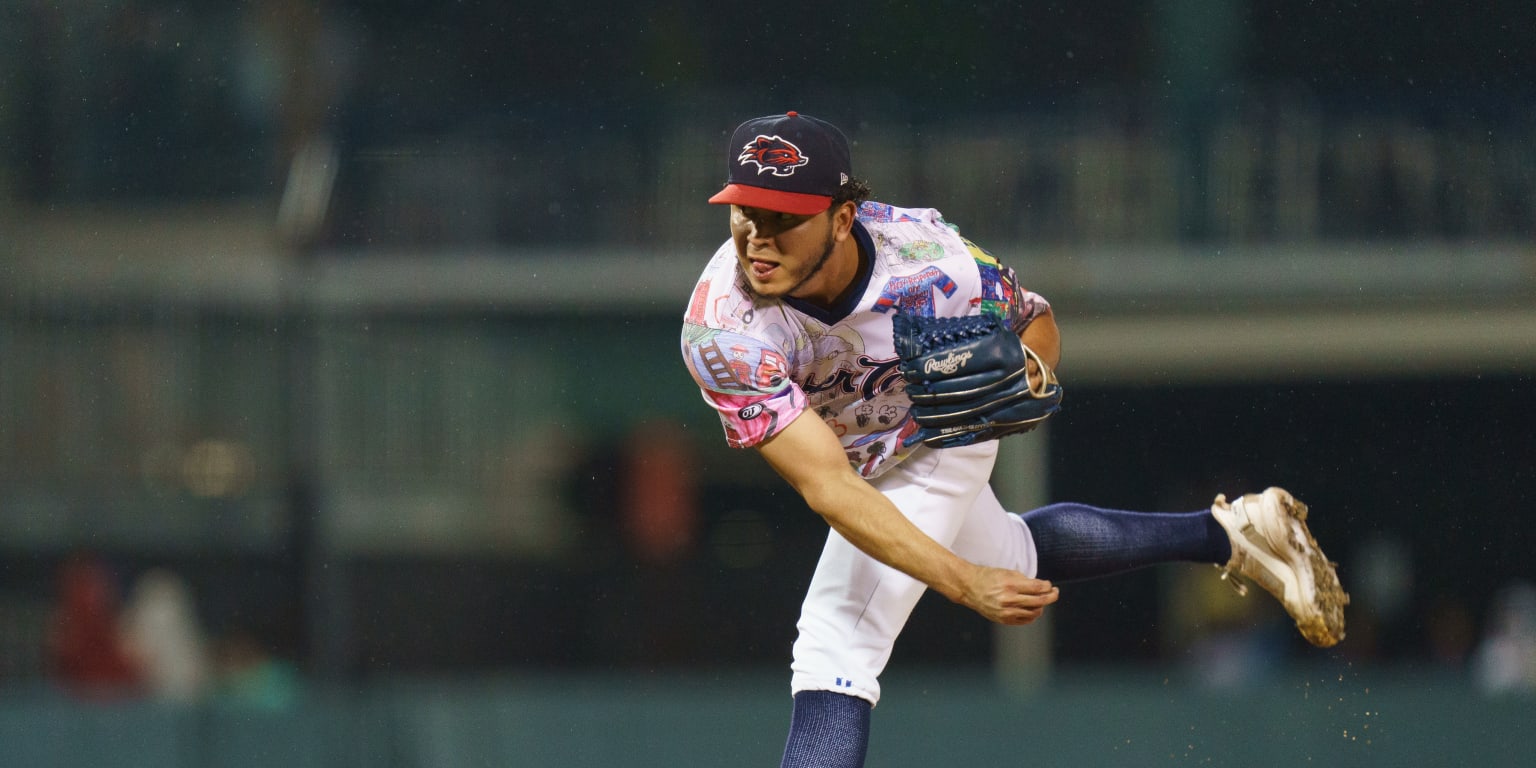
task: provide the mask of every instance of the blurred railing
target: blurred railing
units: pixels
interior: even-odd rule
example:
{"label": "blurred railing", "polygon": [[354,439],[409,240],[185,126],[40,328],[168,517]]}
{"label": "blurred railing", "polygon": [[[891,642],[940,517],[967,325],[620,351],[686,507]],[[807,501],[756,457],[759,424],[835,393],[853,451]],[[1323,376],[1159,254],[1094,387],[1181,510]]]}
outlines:
{"label": "blurred railing", "polygon": [[[1185,128],[1194,116],[1154,112],[1151,97],[1113,93],[1060,110],[911,118],[852,110],[838,116],[856,140],[855,167],[889,203],[941,206],[969,234],[984,242],[1021,242],[1049,246],[1286,243],[1433,240],[1485,242],[1536,236],[1536,114],[1434,117],[1326,108],[1315,99],[1283,92],[1260,94],[1202,116],[1198,128]],[[425,255],[444,247],[502,245],[687,245],[714,238],[720,226],[703,200],[724,178],[723,143],[738,112],[701,113],[696,106],[647,112],[640,125],[604,126],[597,115],[558,123],[529,119],[493,119],[384,145],[341,149],[334,207],[323,241],[329,246],[412,248]]]}
{"label": "blurred railing", "polygon": [[[867,128],[856,130],[858,171],[872,182],[879,198],[900,204],[933,205],[952,212],[964,230],[979,240],[1072,246],[1181,243],[1229,244],[1431,240],[1472,241],[1527,239],[1536,234],[1536,150],[1529,140],[1536,121],[1462,122],[1433,127],[1398,117],[1325,113],[1305,102],[1263,105],[1212,122],[1192,137],[1160,124],[1129,125],[1116,115],[1087,112],[1079,115],[993,114],[968,120],[915,126],[870,116]],[[469,246],[685,245],[713,239],[719,227],[704,199],[723,177],[722,145],[730,116],[713,114],[709,121],[659,122],[640,130],[616,131],[597,126],[501,121],[376,147],[337,142],[335,192],[320,243],[323,247],[411,249],[426,258],[446,248]],[[194,184],[184,191],[192,197],[219,193]]]}

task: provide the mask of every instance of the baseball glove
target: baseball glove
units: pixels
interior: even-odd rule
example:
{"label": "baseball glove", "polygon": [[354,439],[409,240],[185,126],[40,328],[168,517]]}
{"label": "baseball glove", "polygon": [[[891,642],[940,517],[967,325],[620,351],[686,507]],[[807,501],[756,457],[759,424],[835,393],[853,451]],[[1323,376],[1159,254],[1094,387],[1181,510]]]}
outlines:
{"label": "baseball glove", "polygon": [[[912,403],[911,414],[920,429],[903,440],[906,447],[918,442],[939,448],[962,446],[1032,430],[1059,410],[1063,392],[1049,368],[1000,318],[990,314],[953,318],[931,318],[902,313],[893,318],[893,336],[906,391]],[[1034,360],[1042,374],[1033,386],[1028,375],[1028,360]]]}

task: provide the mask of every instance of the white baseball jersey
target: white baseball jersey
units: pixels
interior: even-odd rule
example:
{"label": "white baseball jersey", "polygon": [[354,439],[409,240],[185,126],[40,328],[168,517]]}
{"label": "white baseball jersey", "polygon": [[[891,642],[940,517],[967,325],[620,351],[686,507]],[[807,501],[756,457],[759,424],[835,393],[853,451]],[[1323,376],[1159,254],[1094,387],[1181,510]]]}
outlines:
{"label": "white baseball jersey", "polygon": [[908,209],[867,201],[858,210],[853,232],[866,256],[847,305],[827,310],[792,298],[764,299],[753,294],[740,270],[734,243],[728,239],[714,255],[695,287],[685,320],[682,341],[683,356],[706,401],[718,411],[730,446],[751,447],[763,442],[809,408],[839,435],[852,466],[865,478],[874,478],[909,454],[901,439],[915,431],[893,347],[891,318],[898,312],[947,317],[996,312],[1017,332],[1049,307],[1041,296],[1019,289],[1013,271],[961,235],[933,209]]}
{"label": "white baseball jersey", "polygon": [[[928,536],[971,562],[1034,574],[1037,558],[1031,534],[1020,517],[1006,513],[987,485],[998,448],[995,441],[948,449],[902,448],[901,441],[916,429],[897,367],[890,319],[899,311],[931,316],[963,316],[993,311],[1019,332],[1049,307],[1043,298],[1019,288],[1013,272],[947,225],[937,211],[864,203],[852,228],[865,259],[847,305],[827,310],[792,299],[763,299],[752,293],[738,263],[734,243],[728,240],[715,254],[695,287],[682,334],[683,355],[707,402],[717,409],[732,447],[758,446],[809,408],[838,434],[852,466]],[[869,557],[832,530],[806,594],[793,651],[791,691],[830,690],[879,702],[881,674],[897,636],[926,585]]]}

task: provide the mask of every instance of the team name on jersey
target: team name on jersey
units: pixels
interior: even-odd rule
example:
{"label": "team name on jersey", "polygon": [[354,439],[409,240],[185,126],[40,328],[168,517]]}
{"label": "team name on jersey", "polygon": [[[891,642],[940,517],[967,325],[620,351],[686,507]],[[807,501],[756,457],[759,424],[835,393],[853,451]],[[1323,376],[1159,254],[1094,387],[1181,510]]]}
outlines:
{"label": "team name on jersey", "polygon": [[856,357],[857,369],[839,368],[824,381],[818,381],[811,374],[802,385],[803,391],[814,400],[821,400],[816,395],[832,391],[844,394],[857,394],[862,400],[871,400],[881,393],[887,391],[900,382],[899,359],[877,360],[864,355]]}

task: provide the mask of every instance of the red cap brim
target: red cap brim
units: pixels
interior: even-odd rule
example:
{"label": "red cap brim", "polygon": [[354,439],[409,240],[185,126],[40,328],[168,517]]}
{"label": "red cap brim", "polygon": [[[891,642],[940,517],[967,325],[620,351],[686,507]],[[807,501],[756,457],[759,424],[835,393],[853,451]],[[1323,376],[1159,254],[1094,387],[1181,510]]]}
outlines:
{"label": "red cap brim", "polygon": [[710,198],[708,202],[712,204],[727,204],[744,206],[798,215],[810,215],[824,212],[829,208],[832,200],[831,196],[816,195],[781,191],[739,184],[728,184],[721,191]]}

